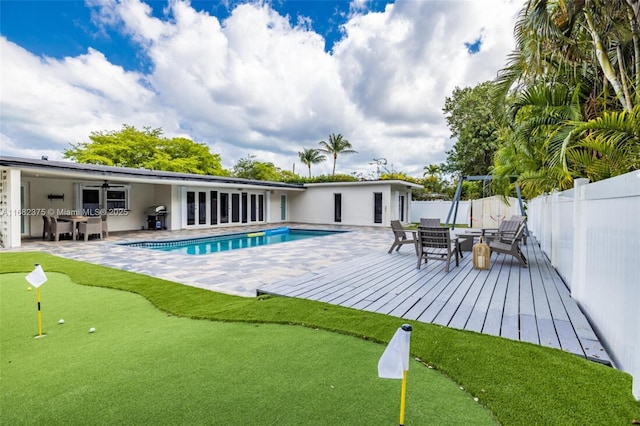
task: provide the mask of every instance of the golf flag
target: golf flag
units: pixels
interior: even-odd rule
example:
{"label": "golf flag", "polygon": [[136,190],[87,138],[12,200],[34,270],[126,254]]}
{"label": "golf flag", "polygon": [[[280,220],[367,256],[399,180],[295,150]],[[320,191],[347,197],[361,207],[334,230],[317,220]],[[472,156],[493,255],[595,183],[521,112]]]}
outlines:
{"label": "golf flag", "polygon": [[407,373],[409,366],[409,358],[410,336],[412,328],[409,324],[404,324],[402,327],[398,328],[381,357],[378,364],[378,373],[380,378],[402,379],[400,407],[399,425],[404,426],[405,414],[406,388]]}
{"label": "golf flag", "polygon": [[378,373],[380,378],[399,379],[404,379],[404,371],[407,371],[409,367],[409,357],[410,335],[412,329],[410,325],[406,324],[397,330],[380,358],[378,365]]}
{"label": "golf flag", "polygon": [[26,276],[26,280],[34,287],[38,288],[45,282],[48,280],[40,264],[35,264],[35,268],[31,273]]}
{"label": "golf flag", "polygon": [[41,313],[40,290],[40,286],[48,280],[40,264],[35,264],[35,268],[31,273],[26,276],[26,279],[32,286],[36,287],[37,306],[38,324],[38,337],[42,337],[42,318]]}

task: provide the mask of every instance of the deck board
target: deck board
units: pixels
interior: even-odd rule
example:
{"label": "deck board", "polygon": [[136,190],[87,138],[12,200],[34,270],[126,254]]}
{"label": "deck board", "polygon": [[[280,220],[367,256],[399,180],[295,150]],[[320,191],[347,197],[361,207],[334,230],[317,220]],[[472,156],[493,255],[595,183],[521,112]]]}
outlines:
{"label": "deck board", "polygon": [[389,253],[371,253],[361,257],[358,261],[340,261],[315,272],[310,272],[259,288],[257,293],[303,298],[406,319],[430,323],[523,341],[559,349],[599,362],[611,364],[611,360],[578,305],[571,297],[563,281],[542,252],[533,237],[521,248],[529,262],[529,268],[522,268],[513,256],[492,253],[490,270],[474,270],[470,253],[466,252],[456,268],[454,260],[447,274],[444,262],[431,260],[417,269],[417,258],[411,250]]}

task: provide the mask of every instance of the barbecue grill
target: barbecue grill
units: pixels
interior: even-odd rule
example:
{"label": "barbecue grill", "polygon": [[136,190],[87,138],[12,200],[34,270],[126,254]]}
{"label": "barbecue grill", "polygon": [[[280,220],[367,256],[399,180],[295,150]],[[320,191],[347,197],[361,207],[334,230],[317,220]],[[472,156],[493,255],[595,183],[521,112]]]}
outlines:
{"label": "barbecue grill", "polygon": [[164,205],[158,205],[156,206],[152,206],[146,209],[144,213],[147,217],[147,229],[152,230],[166,230],[166,217],[168,213]]}

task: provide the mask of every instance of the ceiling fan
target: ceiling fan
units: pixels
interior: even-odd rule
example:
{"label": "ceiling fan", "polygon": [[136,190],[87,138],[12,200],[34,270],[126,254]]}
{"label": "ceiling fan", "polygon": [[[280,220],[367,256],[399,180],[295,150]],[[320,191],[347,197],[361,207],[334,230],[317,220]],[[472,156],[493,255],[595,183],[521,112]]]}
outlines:
{"label": "ceiling fan", "polygon": [[107,180],[104,180],[104,182],[101,186],[101,187],[103,190],[107,190],[111,188],[122,188],[122,185],[117,185],[109,184]]}

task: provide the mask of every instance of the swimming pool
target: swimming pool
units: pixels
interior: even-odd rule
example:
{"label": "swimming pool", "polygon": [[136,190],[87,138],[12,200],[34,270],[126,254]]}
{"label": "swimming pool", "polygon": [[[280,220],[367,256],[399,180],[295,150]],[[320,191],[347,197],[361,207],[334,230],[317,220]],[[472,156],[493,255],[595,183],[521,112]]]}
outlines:
{"label": "swimming pool", "polygon": [[223,235],[176,240],[154,241],[147,241],[122,244],[129,246],[147,248],[151,249],[190,255],[201,255],[219,252],[280,243],[348,232],[349,231],[321,230],[295,229],[284,228],[278,228],[248,233],[239,233]]}

